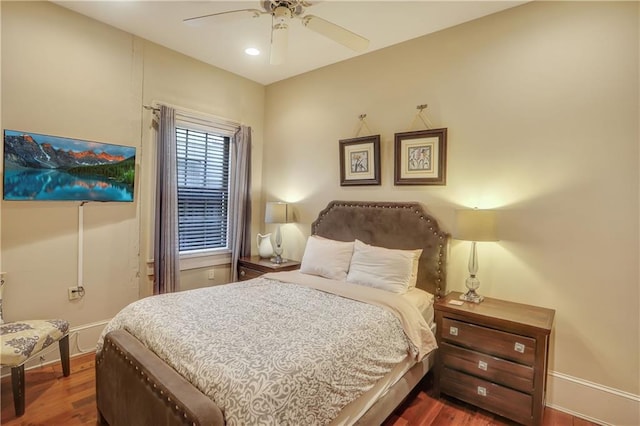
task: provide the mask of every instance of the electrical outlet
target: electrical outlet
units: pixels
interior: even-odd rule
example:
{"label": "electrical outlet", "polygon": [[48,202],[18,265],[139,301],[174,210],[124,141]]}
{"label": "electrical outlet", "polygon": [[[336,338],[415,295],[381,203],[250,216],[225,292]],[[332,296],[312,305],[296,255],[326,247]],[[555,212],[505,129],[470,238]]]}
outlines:
{"label": "electrical outlet", "polygon": [[80,298],[80,292],[79,292],[77,287],[75,286],[68,288],[68,299],[71,300],[75,300]]}
{"label": "electrical outlet", "polygon": [[208,279],[211,280],[215,279],[215,269],[212,269],[208,270]]}

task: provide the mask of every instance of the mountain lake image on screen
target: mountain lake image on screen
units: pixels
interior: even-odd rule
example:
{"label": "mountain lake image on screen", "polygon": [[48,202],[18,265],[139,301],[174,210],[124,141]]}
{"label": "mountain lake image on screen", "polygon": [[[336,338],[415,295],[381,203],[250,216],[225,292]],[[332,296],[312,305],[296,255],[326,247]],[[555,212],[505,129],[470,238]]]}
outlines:
{"label": "mountain lake image on screen", "polygon": [[4,187],[3,196],[5,201],[23,201],[27,200],[48,201],[101,201],[132,202],[134,198],[135,164],[135,147],[87,141],[12,130],[4,130]]}

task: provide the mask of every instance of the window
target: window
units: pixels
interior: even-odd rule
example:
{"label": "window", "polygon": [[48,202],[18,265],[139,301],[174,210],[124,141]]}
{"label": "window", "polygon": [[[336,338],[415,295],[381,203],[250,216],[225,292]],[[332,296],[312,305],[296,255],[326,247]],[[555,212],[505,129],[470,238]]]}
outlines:
{"label": "window", "polygon": [[221,131],[217,132],[213,129],[192,128],[176,124],[177,152],[177,164],[178,220],[179,250],[181,254],[205,250],[228,249],[229,176],[230,138]]}

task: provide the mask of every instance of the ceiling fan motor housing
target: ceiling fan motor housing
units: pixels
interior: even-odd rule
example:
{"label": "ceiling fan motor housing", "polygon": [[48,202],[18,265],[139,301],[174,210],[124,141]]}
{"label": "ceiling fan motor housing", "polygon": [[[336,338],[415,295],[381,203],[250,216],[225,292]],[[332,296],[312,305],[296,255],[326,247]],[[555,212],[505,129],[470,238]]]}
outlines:
{"label": "ceiling fan motor housing", "polygon": [[272,14],[276,18],[288,12],[288,18],[300,16],[304,11],[304,1],[296,0],[263,0],[263,7],[265,11]]}

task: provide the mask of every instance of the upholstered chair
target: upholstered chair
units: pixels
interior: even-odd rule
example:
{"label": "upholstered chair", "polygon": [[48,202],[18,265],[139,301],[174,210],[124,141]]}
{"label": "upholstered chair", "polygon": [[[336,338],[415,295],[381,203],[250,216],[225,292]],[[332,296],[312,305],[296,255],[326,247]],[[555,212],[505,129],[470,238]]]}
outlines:
{"label": "upholstered chair", "polygon": [[53,343],[58,341],[64,376],[69,376],[70,372],[69,351],[69,323],[64,319],[32,320],[4,322],[2,318],[2,288],[5,282],[0,279],[0,365],[11,368],[13,398],[16,417],[23,415],[25,410],[25,372],[24,365],[30,359],[36,356],[42,351]]}

